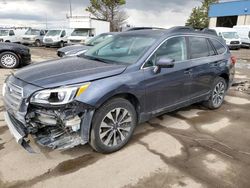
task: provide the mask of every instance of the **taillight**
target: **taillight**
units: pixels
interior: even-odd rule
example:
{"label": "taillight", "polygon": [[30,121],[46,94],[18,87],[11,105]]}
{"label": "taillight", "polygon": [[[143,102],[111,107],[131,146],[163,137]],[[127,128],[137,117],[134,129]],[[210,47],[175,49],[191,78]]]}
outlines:
{"label": "taillight", "polygon": [[231,62],[234,66],[236,64],[237,60],[238,59],[234,56],[231,56]]}

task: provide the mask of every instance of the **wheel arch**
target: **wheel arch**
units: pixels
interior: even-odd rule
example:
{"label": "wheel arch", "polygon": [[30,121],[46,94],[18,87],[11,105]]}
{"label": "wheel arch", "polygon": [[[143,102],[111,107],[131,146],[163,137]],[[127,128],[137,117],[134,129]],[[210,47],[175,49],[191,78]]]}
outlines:
{"label": "wheel arch", "polygon": [[223,73],[218,76],[224,79],[225,79],[227,86],[228,88],[229,82],[229,75],[227,73]]}
{"label": "wheel arch", "polygon": [[104,104],[110,100],[114,99],[115,98],[122,98],[128,100],[134,107],[136,111],[137,115],[137,117],[139,117],[141,110],[141,104],[139,100],[134,94],[127,92],[124,92],[115,94],[114,95],[104,99],[103,101],[103,98],[97,107],[98,108],[102,106]]}

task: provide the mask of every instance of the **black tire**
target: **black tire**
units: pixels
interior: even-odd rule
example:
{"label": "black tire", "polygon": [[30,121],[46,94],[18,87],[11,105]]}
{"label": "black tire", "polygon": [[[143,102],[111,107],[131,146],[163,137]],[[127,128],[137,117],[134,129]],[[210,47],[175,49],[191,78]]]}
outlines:
{"label": "black tire", "polygon": [[0,66],[3,68],[11,69],[16,68],[18,67],[20,63],[20,59],[19,58],[15,53],[11,52],[4,52],[0,54]]}
{"label": "black tire", "polygon": [[60,48],[64,47],[64,42],[62,40],[59,45]]}
{"label": "black tire", "polygon": [[[219,77],[217,78],[216,78],[212,87],[211,92],[209,99],[210,100],[206,100],[208,101],[203,102],[203,105],[211,110],[220,108],[223,103],[224,99],[227,89],[227,84],[224,78],[220,77]],[[221,85],[221,89],[220,87]]]}
{"label": "black tire", "polygon": [[41,45],[41,42],[38,38],[35,42],[35,46],[38,47],[42,46]]}
{"label": "black tire", "polygon": [[[122,98],[116,98],[107,102],[98,109],[95,113],[92,123],[91,136],[90,140],[90,144],[95,151],[102,153],[111,153],[117,151],[127,144],[131,137],[136,126],[137,122],[137,117],[135,109],[133,105],[128,101]],[[119,120],[113,123],[112,118],[114,119]],[[113,116],[111,119],[110,117],[109,115]]]}

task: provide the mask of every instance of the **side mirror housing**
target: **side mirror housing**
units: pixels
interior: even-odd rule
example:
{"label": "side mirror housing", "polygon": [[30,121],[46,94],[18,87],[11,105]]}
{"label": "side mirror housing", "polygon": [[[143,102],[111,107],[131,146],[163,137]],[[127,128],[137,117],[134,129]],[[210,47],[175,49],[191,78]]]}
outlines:
{"label": "side mirror housing", "polygon": [[162,67],[163,68],[173,68],[175,63],[174,64],[175,60],[167,57],[162,57],[158,59],[155,64],[156,66],[156,68],[154,70],[155,73],[159,73]]}
{"label": "side mirror housing", "polygon": [[159,58],[156,62],[156,66],[160,67],[161,68],[173,68],[174,66],[174,64],[175,60],[167,57],[163,57]]}

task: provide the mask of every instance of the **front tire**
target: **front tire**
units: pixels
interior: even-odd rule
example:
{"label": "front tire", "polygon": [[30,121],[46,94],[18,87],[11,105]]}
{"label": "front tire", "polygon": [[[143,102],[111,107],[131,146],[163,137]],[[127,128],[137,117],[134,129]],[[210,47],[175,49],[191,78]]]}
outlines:
{"label": "front tire", "polygon": [[16,68],[19,66],[20,60],[16,54],[12,52],[4,52],[0,54],[0,66],[3,68],[11,69]]}
{"label": "front tire", "polygon": [[35,43],[35,47],[41,47],[41,41],[40,40],[36,40]]}
{"label": "front tire", "polygon": [[204,102],[204,106],[210,109],[216,109],[220,108],[224,100],[225,94],[226,94],[227,86],[225,79],[221,77],[217,77],[219,78],[215,79],[210,96],[209,100]]}
{"label": "front tire", "polygon": [[137,123],[137,117],[135,109],[133,105],[128,101],[122,98],[116,98],[107,102],[99,108],[96,112],[94,116],[92,125],[91,134],[90,144],[95,151],[102,153],[111,153],[117,151],[127,144],[131,137]]}

